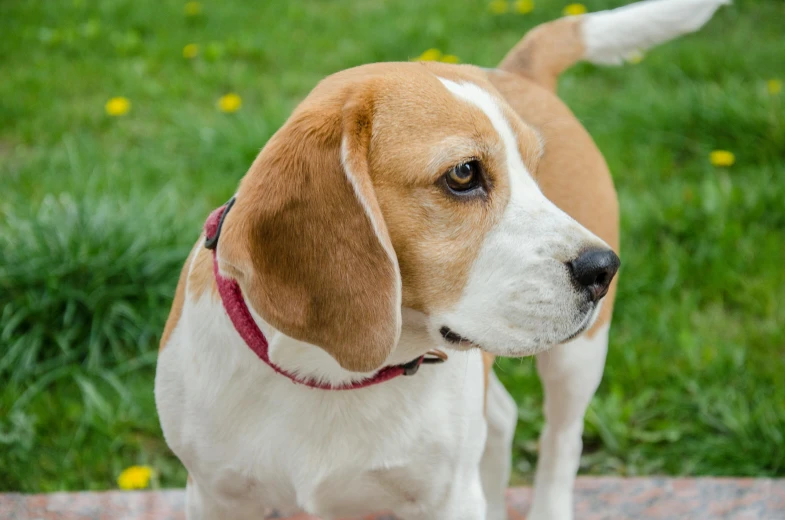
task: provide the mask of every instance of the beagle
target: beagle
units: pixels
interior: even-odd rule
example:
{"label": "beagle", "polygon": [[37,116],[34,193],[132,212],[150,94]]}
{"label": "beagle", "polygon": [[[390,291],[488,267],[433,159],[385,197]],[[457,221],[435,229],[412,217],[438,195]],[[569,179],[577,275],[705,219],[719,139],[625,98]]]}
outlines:
{"label": "beagle", "polygon": [[495,69],[437,63],[384,63],[361,66],[329,76],[317,86],[258,154],[230,203],[213,212],[184,266],[162,339],[154,392],[166,441],[188,470],[187,519],[259,519],[270,509],[285,514],[308,513],[328,520],[386,510],[405,520],[506,519],[504,493],[511,469],[511,443],[517,420],[516,404],[492,372],[493,356],[535,356],[544,387],[546,425],[542,433],[531,519],[572,518],[571,492],[579,461],[584,412],[602,376],[618,266],[618,203],[606,163],[587,132],[554,93],[559,74],[575,62],[617,63],[627,54],[700,28],[725,0],[652,0],[613,10],[557,20],[533,29]]}

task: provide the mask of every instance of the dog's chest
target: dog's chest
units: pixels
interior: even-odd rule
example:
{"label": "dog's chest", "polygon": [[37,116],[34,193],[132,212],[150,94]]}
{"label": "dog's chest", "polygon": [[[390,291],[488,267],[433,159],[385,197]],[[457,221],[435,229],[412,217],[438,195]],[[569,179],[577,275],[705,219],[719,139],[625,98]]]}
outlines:
{"label": "dog's chest", "polygon": [[455,478],[456,473],[476,471],[484,445],[483,388],[482,363],[478,352],[452,354],[447,364],[423,367],[418,374],[357,391],[326,392],[297,386],[273,373],[260,362],[234,346],[223,345],[220,350],[204,344],[205,336],[179,327],[159,361],[156,388],[159,411],[167,441],[195,479],[230,500],[289,511],[300,509],[327,517],[368,512],[369,503],[376,509],[388,509],[404,503],[428,502]]}

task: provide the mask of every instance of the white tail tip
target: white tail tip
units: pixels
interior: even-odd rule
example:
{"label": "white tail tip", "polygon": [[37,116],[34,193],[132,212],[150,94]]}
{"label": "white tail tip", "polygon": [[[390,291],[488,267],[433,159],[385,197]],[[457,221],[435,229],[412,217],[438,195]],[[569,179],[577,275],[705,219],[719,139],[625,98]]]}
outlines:
{"label": "white tail tip", "polygon": [[728,4],[731,0],[648,0],[616,9],[587,14],[582,17],[582,30],[583,40],[586,50],[584,59],[597,64],[613,65],[622,63],[626,57],[682,35],[696,31],[704,25],[721,5]]}

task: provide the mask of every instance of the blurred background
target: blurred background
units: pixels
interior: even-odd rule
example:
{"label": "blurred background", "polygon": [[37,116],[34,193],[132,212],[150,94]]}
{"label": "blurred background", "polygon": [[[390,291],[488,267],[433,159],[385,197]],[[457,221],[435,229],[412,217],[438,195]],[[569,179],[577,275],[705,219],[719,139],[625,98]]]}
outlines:
{"label": "blurred background", "polygon": [[[567,0],[388,0],[260,1],[2,0],[0,10],[0,490],[40,491],[114,488],[121,470],[137,464],[153,468],[152,486],[183,486],[186,473],[163,442],[153,401],[153,381],[158,340],[171,303],[179,271],[210,209],[226,201],[260,148],[311,88],[326,74],[368,62],[431,59],[492,66],[534,25],[563,15],[620,6],[622,0],[590,0],[571,6]],[[785,196],[785,3],[781,0],[738,0],[721,10],[701,32],[632,58],[621,68],[575,67],[562,77],[559,92],[596,139],[613,172],[622,208],[622,271],[605,377],[587,415],[583,474],[785,476]],[[515,483],[528,482],[536,461],[542,397],[533,359],[501,360],[496,370],[521,406],[515,448]]]}

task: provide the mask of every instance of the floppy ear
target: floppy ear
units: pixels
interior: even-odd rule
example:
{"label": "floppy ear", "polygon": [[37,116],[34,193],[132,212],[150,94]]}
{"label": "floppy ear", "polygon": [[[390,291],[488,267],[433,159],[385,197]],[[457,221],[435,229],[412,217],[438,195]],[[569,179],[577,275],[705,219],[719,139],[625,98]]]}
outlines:
{"label": "floppy ear", "polygon": [[397,261],[369,174],[368,156],[371,137],[373,103],[371,95],[345,92],[304,102],[281,129],[271,138],[241,182],[234,209],[227,215],[218,256],[221,268],[237,279],[256,312],[272,326],[293,338],[320,346],[349,371],[368,372],[381,366],[397,343],[401,327],[401,280]]}

